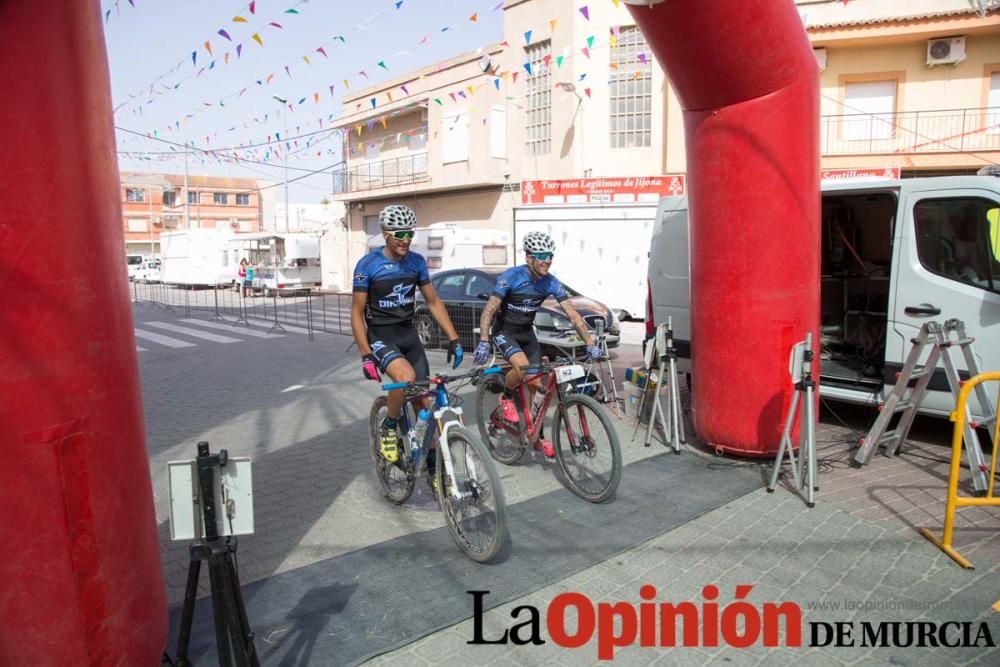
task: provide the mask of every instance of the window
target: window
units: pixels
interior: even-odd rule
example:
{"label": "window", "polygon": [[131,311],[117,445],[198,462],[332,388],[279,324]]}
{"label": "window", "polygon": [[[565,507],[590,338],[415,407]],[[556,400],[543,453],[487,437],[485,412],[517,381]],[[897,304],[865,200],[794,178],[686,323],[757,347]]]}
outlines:
{"label": "window", "polygon": [[479,299],[480,295],[486,295],[487,297],[492,294],[495,286],[495,279],[479,274],[472,274],[467,282],[465,290],[465,295],[473,299]]}
{"label": "window", "polygon": [[468,157],[468,112],[465,108],[444,114],[443,119],[443,163],[466,161]]}
{"label": "window", "polygon": [[505,108],[500,105],[492,105],[490,111],[489,129],[490,133],[490,157],[497,158],[506,158],[506,131]]}
{"label": "window", "polygon": [[485,266],[498,265],[507,265],[508,261],[507,251],[507,247],[502,245],[488,245],[483,247],[483,263]]}
{"label": "window", "polygon": [[145,190],[137,188],[126,188],[126,202],[145,202]]}
{"label": "window", "polygon": [[428,250],[438,250],[443,249],[444,245],[444,237],[432,237],[427,238],[427,246],[426,246]]}
{"label": "window", "polygon": [[844,84],[844,103],[846,116],[843,121],[843,135],[845,140],[852,141],[888,139],[893,136],[893,117],[896,107],[897,79],[875,81],[857,82],[848,82]]}
{"label": "window", "polygon": [[637,26],[621,27],[617,43],[611,48],[610,57],[611,67],[610,88],[610,144],[612,148],[626,148],[651,146],[652,72],[652,53]]}
{"label": "window", "polygon": [[177,191],[163,191],[162,196],[162,204],[169,207],[176,206],[177,200]]}
{"label": "window", "polygon": [[365,232],[368,237],[377,237],[380,241],[381,237],[381,229],[378,215],[364,215]]}
{"label": "window", "polygon": [[913,209],[919,261],[927,270],[953,280],[1000,292],[1000,239],[998,235],[998,203],[972,197],[925,200],[918,202]]}
{"label": "window", "polygon": [[1000,72],[992,72],[989,76],[989,86],[987,100],[986,132],[989,134],[1000,134]]}
{"label": "window", "polygon": [[188,191],[187,196],[187,200],[189,204],[199,204],[199,192],[195,191]]}
{"label": "window", "polygon": [[243,206],[250,206],[250,195],[247,193],[236,193],[236,205]]}
{"label": "window", "polygon": [[213,193],[213,203],[217,205],[228,205],[228,193],[217,193]]}
{"label": "window", "polygon": [[526,58],[531,66],[531,74],[526,81],[525,128],[526,137],[525,146],[528,155],[539,155],[551,153],[551,71],[549,65],[551,58],[551,40],[546,40],[528,46],[525,50]]}
{"label": "window", "polygon": [[465,279],[464,274],[459,273],[446,276],[439,282],[439,286],[436,290],[440,298],[450,300],[459,300],[464,297],[463,286]]}
{"label": "window", "polygon": [[145,219],[140,218],[136,219],[127,219],[127,232],[144,232],[148,230],[148,221]]}

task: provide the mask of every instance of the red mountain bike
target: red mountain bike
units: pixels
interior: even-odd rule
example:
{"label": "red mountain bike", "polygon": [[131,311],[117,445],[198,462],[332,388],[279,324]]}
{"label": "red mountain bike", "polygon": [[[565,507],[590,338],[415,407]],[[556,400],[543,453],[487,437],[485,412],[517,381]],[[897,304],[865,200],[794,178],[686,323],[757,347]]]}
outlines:
{"label": "red mountain bike", "polygon": [[[503,377],[496,375],[487,376],[480,381],[477,391],[477,411],[479,431],[493,458],[502,463],[512,465],[518,462],[528,447],[537,443],[545,415],[554,399],[557,408],[552,427],[556,461],[561,469],[566,486],[577,495],[590,502],[602,502],[613,495],[620,481],[622,464],[618,435],[605,409],[594,398],[574,392],[572,382],[586,375],[580,364],[558,363],[523,368],[528,373],[516,389],[515,401],[521,417],[518,423],[510,423],[501,416],[499,401],[504,385]],[[528,382],[539,377],[547,379],[540,402],[535,409],[525,409],[528,399]]]}

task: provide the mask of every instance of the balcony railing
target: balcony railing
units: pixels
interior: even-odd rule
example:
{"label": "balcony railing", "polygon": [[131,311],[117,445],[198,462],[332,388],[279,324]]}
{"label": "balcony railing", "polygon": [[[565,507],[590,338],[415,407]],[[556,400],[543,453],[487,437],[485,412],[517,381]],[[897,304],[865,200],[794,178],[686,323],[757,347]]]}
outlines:
{"label": "balcony railing", "polygon": [[357,165],[341,171],[335,171],[333,183],[335,192],[343,193],[377,189],[425,181],[429,179],[427,153],[418,153],[408,156]]}
{"label": "balcony railing", "polygon": [[1000,150],[1000,107],[949,110],[902,112],[887,114],[865,114],[825,115],[821,117],[821,150],[824,155],[961,152]]}

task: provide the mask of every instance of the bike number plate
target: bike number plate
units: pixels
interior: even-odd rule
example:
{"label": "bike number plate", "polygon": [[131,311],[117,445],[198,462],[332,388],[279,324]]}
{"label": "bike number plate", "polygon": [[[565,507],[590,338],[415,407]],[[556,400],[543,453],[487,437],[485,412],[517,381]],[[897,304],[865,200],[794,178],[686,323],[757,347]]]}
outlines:
{"label": "bike number plate", "polygon": [[585,376],[583,365],[575,364],[560,367],[555,369],[557,383],[563,384],[561,383],[569,382],[575,379],[581,378]]}

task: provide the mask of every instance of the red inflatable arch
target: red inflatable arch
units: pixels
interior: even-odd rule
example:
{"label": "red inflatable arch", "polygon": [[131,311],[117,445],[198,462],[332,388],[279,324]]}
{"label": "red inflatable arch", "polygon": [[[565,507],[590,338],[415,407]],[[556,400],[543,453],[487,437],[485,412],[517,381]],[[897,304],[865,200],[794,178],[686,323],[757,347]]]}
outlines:
{"label": "red inflatable arch", "polygon": [[5,97],[0,112],[4,144],[0,154],[0,287],[3,317],[0,332],[0,615],[0,665],[158,665],[166,639],[167,615],[145,438],[126,272],[108,70],[97,0],[13,0],[0,3],[0,89]]}
{"label": "red inflatable arch", "polygon": [[684,110],[689,191],[693,378],[692,411],[695,429],[702,440],[724,450],[753,457],[776,452],[791,391],[787,369],[789,349],[810,330],[818,341],[820,225],[818,131],[819,82],[816,62],[793,0],[624,0],[658,60],[662,64]]}

